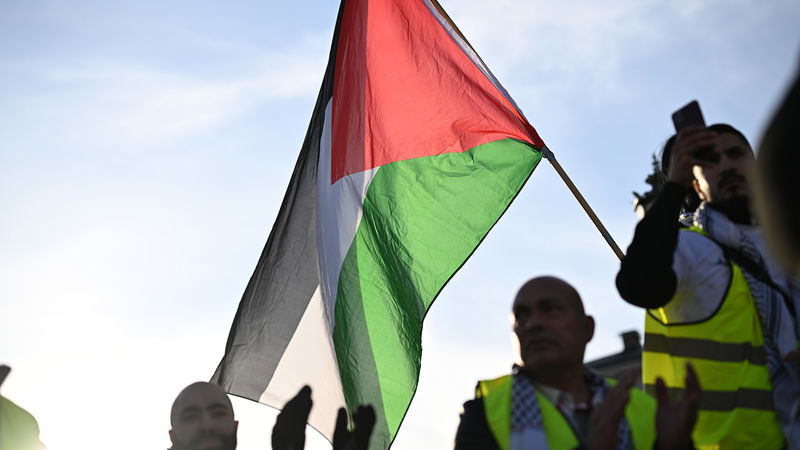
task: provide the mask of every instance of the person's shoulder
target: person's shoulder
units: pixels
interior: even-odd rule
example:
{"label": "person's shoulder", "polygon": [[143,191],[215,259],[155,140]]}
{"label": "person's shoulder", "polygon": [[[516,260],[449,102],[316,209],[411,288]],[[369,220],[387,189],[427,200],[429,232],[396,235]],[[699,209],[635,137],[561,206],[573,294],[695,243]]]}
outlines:
{"label": "person's shoulder", "polygon": [[690,228],[684,228],[679,232],[678,241],[675,252],[690,263],[696,263],[704,261],[710,258],[715,261],[719,259],[718,256],[723,255],[722,248],[710,237],[700,232]]}
{"label": "person's shoulder", "polygon": [[473,414],[478,410],[482,416],[484,409],[483,398],[475,398],[465,402],[462,406],[462,415],[469,414]]}
{"label": "person's shoulder", "polygon": [[710,238],[696,231],[687,230],[680,232],[679,242],[674,255],[672,268],[676,276],[677,286],[672,298],[664,307],[664,312],[671,318],[670,323],[685,323],[702,321],[712,316],[718,309],[726,294],[731,276],[731,268],[726,256],[719,244]]}
{"label": "person's shoulder", "polygon": [[458,427],[456,432],[455,445],[455,450],[499,449],[487,422],[485,412],[484,402],[481,398],[466,401],[463,406]]}

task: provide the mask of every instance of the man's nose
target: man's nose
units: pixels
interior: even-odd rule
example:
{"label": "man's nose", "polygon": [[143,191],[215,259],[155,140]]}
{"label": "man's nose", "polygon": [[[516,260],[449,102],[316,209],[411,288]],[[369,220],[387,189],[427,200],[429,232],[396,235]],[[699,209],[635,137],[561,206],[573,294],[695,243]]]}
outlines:
{"label": "man's nose", "polygon": [[205,413],[201,415],[199,424],[201,429],[206,430],[213,428],[214,420],[209,413]]}
{"label": "man's nose", "polygon": [[721,181],[727,178],[728,176],[733,175],[740,175],[738,169],[729,165],[722,165],[720,168],[720,181]]}
{"label": "man's nose", "polygon": [[542,324],[540,316],[535,314],[530,314],[522,324],[523,327],[527,330],[534,330],[542,328]]}
{"label": "man's nose", "polygon": [[734,160],[730,157],[724,152],[720,152],[719,163],[718,162],[721,173],[730,172],[736,172],[738,167],[734,164]]}

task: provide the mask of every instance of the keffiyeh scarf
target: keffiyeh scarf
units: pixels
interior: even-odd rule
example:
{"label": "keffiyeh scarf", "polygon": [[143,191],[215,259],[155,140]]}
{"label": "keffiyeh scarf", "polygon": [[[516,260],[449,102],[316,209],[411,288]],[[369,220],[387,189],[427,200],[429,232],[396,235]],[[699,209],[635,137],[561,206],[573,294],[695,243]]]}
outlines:
{"label": "keffiyeh scarf", "polygon": [[[533,384],[527,375],[521,373],[518,367],[514,367],[513,374],[511,424],[512,435],[516,432],[522,432],[529,429],[544,431],[543,418]],[[584,378],[593,396],[599,394],[603,398],[611,390],[611,386],[602,376],[587,368],[584,373]],[[616,450],[633,450],[631,431],[627,421],[623,416],[618,429]],[[579,440],[584,441],[580,436]]]}

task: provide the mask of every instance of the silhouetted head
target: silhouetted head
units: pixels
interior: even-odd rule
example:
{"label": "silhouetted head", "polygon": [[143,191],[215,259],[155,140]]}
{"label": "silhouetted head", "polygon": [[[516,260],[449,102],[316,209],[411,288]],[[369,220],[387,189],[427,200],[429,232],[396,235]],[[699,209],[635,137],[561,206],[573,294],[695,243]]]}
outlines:
{"label": "silhouetted head", "polygon": [[559,278],[547,276],[531,279],[522,286],[515,297],[512,309],[513,327],[517,342],[521,364],[530,371],[553,369],[582,365],[586,345],[592,339],[594,331],[594,320],[585,313],[581,299],[574,287]]}
{"label": "silhouetted head", "polygon": [[800,120],[800,71],[797,71],[793,84],[766,129],[759,146],[759,160],[757,168],[760,176],[756,208],[760,212],[759,221],[764,230],[763,234],[772,251],[788,272],[793,273],[796,278],[800,278],[800,232],[800,210],[797,205],[795,172],[800,165],[800,129],[796,126]]}
{"label": "silhouetted head", "polygon": [[172,428],[169,432],[173,450],[232,450],[236,448],[237,442],[236,436],[238,423],[234,418],[233,408],[229,398],[221,388],[215,384],[204,382],[197,382],[188,386],[179,393],[172,406],[170,418]]}

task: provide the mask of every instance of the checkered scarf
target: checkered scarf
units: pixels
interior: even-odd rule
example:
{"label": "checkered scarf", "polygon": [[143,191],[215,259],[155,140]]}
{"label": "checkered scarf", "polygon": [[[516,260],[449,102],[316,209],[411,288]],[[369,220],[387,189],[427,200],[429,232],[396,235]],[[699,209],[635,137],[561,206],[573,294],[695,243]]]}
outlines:
{"label": "checkered scarf", "polygon": [[[512,397],[511,428],[512,432],[520,432],[528,428],[544,430],[543,419],[534,387],[528,376],[523,374],[516,365],[513,370]],[[593,396],[599,392],[603,399],[612,387],[603,377],[586,367],[584,374],[584,378]],[[616,450],[629,450],[633,448],[629,424],[623,416],[618,429]],[[576,434],[580,441],[584,440]]]}

